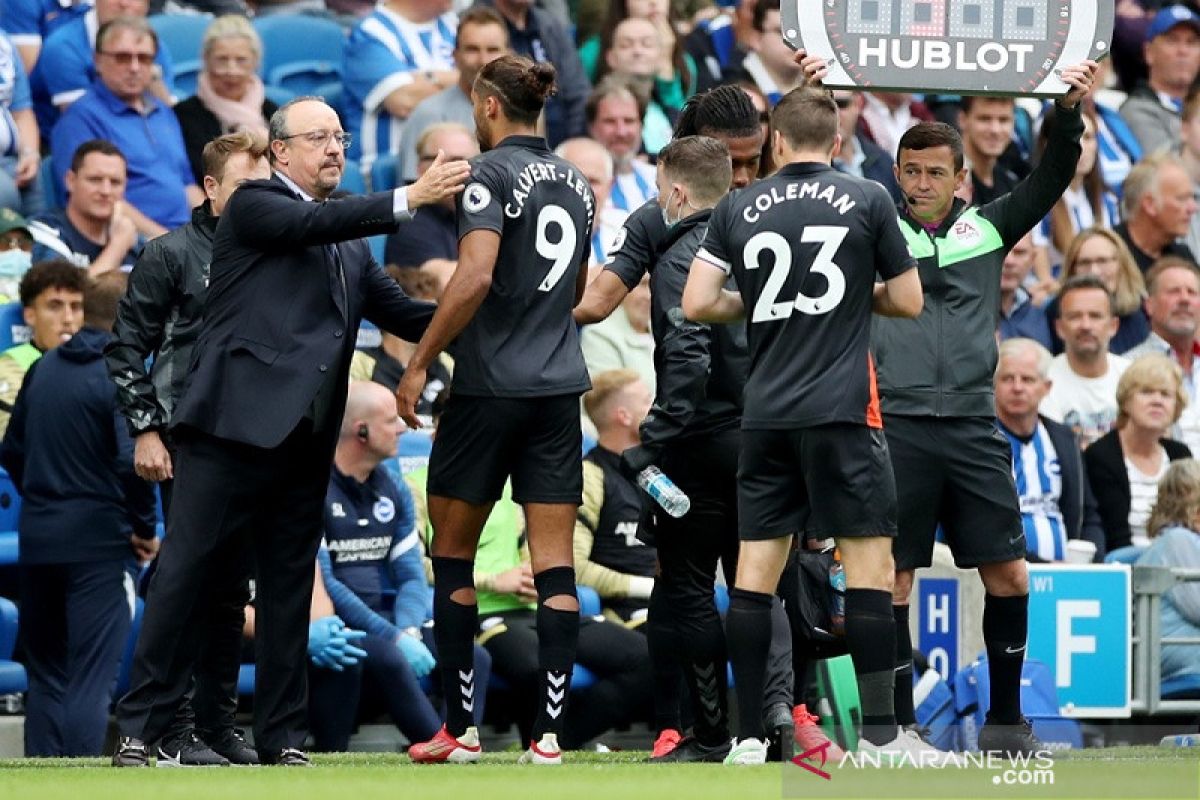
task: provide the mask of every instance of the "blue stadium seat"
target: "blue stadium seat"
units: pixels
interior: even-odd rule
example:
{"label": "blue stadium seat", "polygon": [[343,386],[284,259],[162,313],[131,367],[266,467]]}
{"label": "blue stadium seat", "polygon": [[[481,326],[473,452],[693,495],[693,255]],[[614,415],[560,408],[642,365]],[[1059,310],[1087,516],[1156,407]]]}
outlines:
{"label": "blue stadium seat", "polygon": [[16,531],[19,517],[21,502],[21,498],[8,473],[0,467],[0,531]]}
{"label": "blue stadium seat", "polygon": [[155,32],[160,45],[169,52],[174,68],[178,72],[179,63],[201,60],[201,47],[204,33],[213,18],[210,14],[157,14],[150,16],[147,20]]}
{"label": "blue stadium seat", "polygon": [[338,113],[341,118],[345,118],[344,110],[345,94],[343,82],[339,79],[334,81],[330,81],[313,87],[309,93],[321,98]]}
{"label": "blue stadium seat", "polygon": [[26,673],[23,666],[11,660],[18,629],[18,612],[16,607],[11,601],[0,597],[0,695],[27,691],[28,686]]}
{"label": "blue stadium seat", "polygon": [[28,342],[31,334],[30,328],[25,324],[21,302],[13,302],[0,306],[0,351],[6,350],[16,344]]}
{"label": "blue stadium seat", "polygon": [[237,688],[238,695],[242,697],[248,697],[253,696],[255,683],[256,668],[253,663],[245,663],[240,665],[238,677]]}
{"label": "blue stadium seat", "polygon": [[389,191],[396,188],[399,184],[398,174],[399,160],[395,154],[388,153],[376,157],[371,165],[371,174],[370,185],[371,191],[377,192],[382,191]]}
{"label": "blue stadium seat", "polygon": [[39,168],[38,179],[42,189],[44,201],[46,205],[46,211],[56,210],[65,207],[65,188],[58,185],[54,178],[51,156],[48,154],[43,157]]}
{"label": "blue stadium seat", "polygon": [[284,87],[267,84],[265,87],[265,97],[273,102],[278,106],[282,106],[297,96],[295,92]]}
{"label": "blue stadium seat", "polygon": [[319,86],[341,78],[343,54],[346,38],[341,26],[330,20],[300,14],[280,14],[254,18],[253,23],[263,41],[263,73],[266,83],[284,87],[300,94],[311,94]]}
{"label": "blue stadium seat", "polygon": [[1121,547],[1107,553],[1104,560],[1105,564],[1134,564],[1146,548],[1133,545]]}
{"label": "blue stadium seat", "polygon": [[18,562],[19,554],[19,537],[17,531],[0,531],[0,566],[7,566],[14,565]]}
{"label": "blue stadium seat", "polygon": [[338,189],[353,194],[363,194],[367,191],[362,171],[358,162],[351,159],[346,159],[343,174]]}
{"label": "blue stadium seat", "polygon": [[1200,698],[1200,674],[1190,673],[1177,676],[1161,683],[1161,698],[1165,700],[1194,699]]}

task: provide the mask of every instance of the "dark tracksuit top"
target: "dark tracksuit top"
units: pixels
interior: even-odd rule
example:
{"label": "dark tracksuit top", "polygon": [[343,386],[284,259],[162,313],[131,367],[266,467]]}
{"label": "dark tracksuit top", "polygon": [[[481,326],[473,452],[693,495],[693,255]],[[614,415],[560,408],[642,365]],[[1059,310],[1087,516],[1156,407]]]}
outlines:
{"label": "dark tracksuit top", "polygon": [[997,361],[995,334],[1000,313],[1000,275],[1003,262],[1011,247],[1047,215],[1071,182],[1081,150],[1079,142],[1084,128],[1080,111],[1060,108],[1058,120],[1039,165],[1010,193],[980,207],[970,207],[957,199],[946,219],[931,234],[902,207],[899,212],[901,229],[917,262],[925,299],[922,313],[913,320],[873,316],[872,342],[884,415],[907,416],[994,417],[993,376]]}

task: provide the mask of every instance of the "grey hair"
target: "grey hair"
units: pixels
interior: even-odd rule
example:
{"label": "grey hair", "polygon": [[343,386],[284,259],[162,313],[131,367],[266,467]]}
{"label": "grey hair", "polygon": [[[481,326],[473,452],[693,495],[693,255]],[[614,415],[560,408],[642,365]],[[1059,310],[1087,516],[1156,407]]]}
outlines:
{"label": "grey hair", "polygon": [[1178,156],[1168,151],[1160,150],[1144,158],[1133,167],[1125,179],[1122,186],[1121,212],[1124,220],[1129,220],[1137,213],[1142,198],[1148,194],[1156,200],[1160,200],[1160,183],[1163,166],[1173,165],[1186,173],[1186,167]]}
{"label": "grey hair", "polygon": [[1016,337],[1002,341],[999,346],[997,365],[997,371],[1004,358],[1016,356],[1026,352],[1033,352],[1036,357],[1036,366],[1040,378],[1047,381],[1049,377],[1049,371],[1053,361],[1053,356],[1044,346],[1035,340],[1027,338]]}
{"label": "grey hair", "polygon": [[274,141],[287,139],[290,133],[287,123],[288,110],[301,102],[325,102],[323,97],[312,95],[304,95],[292,99],[277,108],[269,120],[268,133],[268,156],[271,163],[275,161],[274,153],[271,145]]}

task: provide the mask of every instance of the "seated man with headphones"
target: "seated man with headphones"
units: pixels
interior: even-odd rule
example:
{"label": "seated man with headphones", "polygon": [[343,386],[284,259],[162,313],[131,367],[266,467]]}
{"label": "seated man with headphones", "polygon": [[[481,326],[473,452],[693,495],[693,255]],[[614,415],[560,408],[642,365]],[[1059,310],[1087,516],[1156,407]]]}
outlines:
{"label": "seated man with headphones", "polygon": [[[310,727],[317,751],[345,751],[361,714],[368,719],[385,710],[409,742],[423,742],[435,736],[443,721],[419,681],[431,673],[435,664],[431,631],[425,627],[431,591],[424,572],[419,534],[414,529],[413,499],[406,485],[394,483],[381,462],[396,455],[398,438],[403,426],[396,414],[395,398],[388,389],[374,382],[352,381],[325,500],[325,538],[318,557],[324,582],[337,614],[347,626],[367,632],[367,637],[354,643],[368,653],[359,664],[341,671],[323,669],[310,671]],[[491,659],[483,648],[477,647],[475,661],[479,701],[476,705],[477,719],[481,719]]]}

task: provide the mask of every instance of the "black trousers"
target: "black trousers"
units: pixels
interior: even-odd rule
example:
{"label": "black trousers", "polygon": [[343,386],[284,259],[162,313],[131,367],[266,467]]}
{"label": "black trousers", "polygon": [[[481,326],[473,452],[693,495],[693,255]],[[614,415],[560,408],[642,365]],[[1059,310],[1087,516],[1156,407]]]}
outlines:
{"label": "black trousers", "polygon": [[[714,585],[719,559],[728,586],[734,586],[739,545],[737,507],[737,473],[741,431],[734,429],[670,444],[664,453],[662,470],[691,498],[691,511],[678,520],[663,513],[656,515],[655,540],[660,568],[654,591],[663,602],[651,604],[651,609],[667,607],[685,649],[688,643],[705,639],[705,629],[722,628],[714,602]],[[790,629],[782,604],[776,599],[772,609],[772,637],[764,696],[764,710],[776,704],[792,705],[793,674]]]}
{"label": "black trousers", "polygon": [[283,748],[300,747],[305,737],[307,685],[307,637],[315,557],[322,531],[322,510],[336,431],[314,434],[311,422],[303,420],[277,448],[263,449],[187,430],[177,438],[178,454],[167,536],[160,553],[158,570],[150,583],[142,627],[134,656],[130,691],[117,707],[117,719],[121,734],[154,742],[166,732],[189,685],[204,639],[214,601],[244,582],[245,564],[222,561],[222,555],[249,542],[256,565],[256,671],[254,736],[257,747],[269,762]]}
{"label": "black trousers", "polygon": [[[241,580],[224,581],[213,587],[208,608],[208,624],[195,668],[193,684],[185,696],[165,736],[168,740],[181,738],[195,730],[206,743],[222,732],[235,726],[238,698],[237,689],[245,615],[244,610],[249,601],[250,553],[248,542],[239,537],[232,537],[216,556],[217,563],[245,566]],[[169,479],[159,483],[164,519],[169,517],[175,481]],[[167,444],[173,464],[178,461],[178,449],[169,440]],[[153,578],[158,563],[157,558],[150,566],[147,582]]]}

